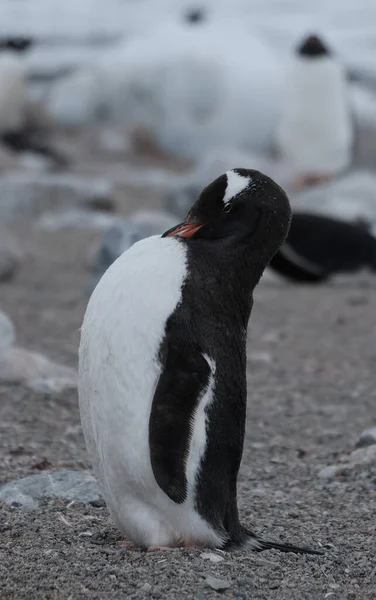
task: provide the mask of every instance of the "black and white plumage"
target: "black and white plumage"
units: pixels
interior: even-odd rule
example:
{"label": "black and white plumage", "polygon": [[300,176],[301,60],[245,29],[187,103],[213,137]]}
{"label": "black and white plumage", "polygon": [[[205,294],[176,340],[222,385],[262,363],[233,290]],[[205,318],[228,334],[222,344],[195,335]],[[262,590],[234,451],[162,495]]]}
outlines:
{"label": "black and white plumage", "polygon": [[341,63],[328,49],[319,37],[312,35],[304,39],[297,49],[289,64],[276,135],[276,147],[281,156],[301,174],[305,176],[332,176],[343,171],[351,165],[354,140],[354,125],[350,107],[345,70]]}
{"label": "black and white plumage", "polygon": [[293,281],[311,283],[319,283],[336,274],[345,273],[353,273],[366,268],[376,273],[376,240],[363,224],[354,224],[329,217],[307,213],[297,212],[293,214],[290,230],[286,241],[272,259],[269,266],[275,271]]}
{"label": "black and white plumage", "polygon": [[292,211],[284,191],[259,171],[236,169],[226,173],[205,188],[184,221],[161,236],[154,236],[136,243],[115,261],[101,279],[89,302],[83,324],[79,355],[79,398],[82,424],[89,453],[110,512],[119,529],[136,544],[147,547],[189,545],[225,548],[247,546],[256,551],[272,548],[295,552],[311,552],[307,549],[260,540],[239,522],[237,504],[237,476],[243,449],[247,395],[246,380],[246,335],[252,304],[252,294],[266,266],[287,236]]}

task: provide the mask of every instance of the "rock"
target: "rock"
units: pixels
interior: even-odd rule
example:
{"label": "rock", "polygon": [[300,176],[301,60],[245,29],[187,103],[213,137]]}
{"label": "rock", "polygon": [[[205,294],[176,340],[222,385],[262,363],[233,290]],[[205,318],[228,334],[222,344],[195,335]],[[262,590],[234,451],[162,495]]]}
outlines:
{"label": "rock", "polygon": [[57,394],[67,389],[77,389],[77,376],[75,372],[71,378],[65,377],[61,377],[55,378],[51,377],[47,378],[42,378],[26,382],[26,386],[34,391],[46,394]]}
{"label": "rock", "polygon": [[227,580],[210,576],[207,576],[205,580],[206,585],[212,589],[216,591],[221,592],[226,590],[230,588],[231,585]]}
{"label": "rock", "polygon": [[56,363],[52,361],[40,354],[16,347],[9,347],[0,353],[0,383],[27,384],[31,387],[45,392],[55,390],[61,391],[65,387],[77,387],[77,375],[76,371],[70,368]]}
{"label": "rock", "polygon": [[86,293],[91,293],[106,270],[122,253],[138,241],[152,235],[161,234],[176,224],[176,218],[171,214],[161,211],[148,211],[144,210],[132,214],[126,219],[120,219],[107,231],[103,235],[99,247],[94,255],[92,270],[93,274],[86,288]]}
{"label": "rock", "polygon": [[12,481],[0,487],[0,501],[9,505],[16,504],[20,505],[24,508],[34,509],[39,506],[38,500],[43,497],[58,498],[65,500],[87,503],[95,502],[101,499],[101,495],[96,481],[93,475],[88,471],[78,471],[63,470],[52,472],[46,472],[42,474],[28,476],[24,478]]}
{"label": "rock", "polygon": [[343,465],[330,465],[320,470],[318,474],[320,478],[326,479],[330,479],[335,478],[338,474],[342,473],[346,470]]}
{"label": "rock", "polygon": [[363,447],[353,451],[350,455],[349,461],[351,465],[355,466],[368,464],[372,464],[376,463],[376,445],[368,445],[370,446]]}
{"label": "rock", "polygon": [[338,476],[346,473],[360,466],[367,465],[372,465],[376,464],[376,445],[374,444],[359,448],[346,457],[343,457],[339,464],[328,466],[320,470],[318,474],[320,478],[328,479],[332,479]]}
{"label": "rock", "polygon": [[365,430],[361,433],[357,442],[355,446],[359,448],[376,444],[376,427],[374,427]]}
{"label": "rock", "polygon": [[29,152],[24,152],[20,154],[19,159],[20,166],[24,169],[27,169],[31,171],[38,172],[46,172],[50,165],[50,160],[46,157],[31,151]]}
{"label": "rock", "polygon": [[210,562],[217,563],[223,561],[224,559],[223,557],[215,553],[211,552],[205,552],[200,555],[200,557],[204,560],[209,560]]}
{"label": "rock", "polygon": [[119,132],[112,128],[107,128],[100,132],[98,139],[98,145],[99,149],[107,153],[115,155],[123,154],[130,150],[130,142],[125,133],[126,132]]}
{"label": "rock", "polygon": [[14,344],[15,340],[15,329],[13,323],[7,314],[0,310],[0,353],[10,348]]}
{"label": "rock", "polygon": [[46,174],[21,172],[4,175],[0,178],[0,221],[5,222],[28,220],[36,217],[49,210],[66,210],[74,208],[91,208],[100,209],[104,207],[112,206],[112,185],[107,180],[68,174]]}
{"label": "rock", "polygon": [[0,230],[0,282],[12,280],[20,265],[22,254],[13,238],[8,233],[3,230]]}
{"label": "rock", "polygon": [[52,211],[48,211],[42,214],[36,221],[36,226],[40,229],[47,231],[54,231],[68,228],[94,230],[106,230],[115,224],[118,217],[106,211],[95,211],[79,209],[69,209],[71,210]]}

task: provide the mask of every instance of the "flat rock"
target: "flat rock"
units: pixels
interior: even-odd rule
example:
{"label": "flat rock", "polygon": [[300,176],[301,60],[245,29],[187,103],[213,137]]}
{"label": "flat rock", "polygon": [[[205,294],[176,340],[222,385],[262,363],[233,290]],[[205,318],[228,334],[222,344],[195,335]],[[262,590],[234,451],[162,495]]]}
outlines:
{"label": "flat rock", "polygon": [[118,219],[115,215],[105,211],[96,211],[81,209],[72,209],[67,210],[55,211],[46,211],[36,220],[36,228],[46,231],[55,231],[68,228],[74,229],[93,230],[106,230],[115,224]]}
{"label": "flat rock", "polygon": [[6,313],[0,310],[0,353],[10,348],[14,344],[15,340],[15,331],[14,324]]}
{"label": "flat rock", "polygon": [[58,471],[28,476],[24,478],[9,482],[0,487],[0,501],[9,505],[16,504],[29,509],[37,508],[39,504],[38,500],[44,497],[51,498],[60,498],[65,500],[81,502],[87,503],[96,502],[102,498],[95,477],[88,471],[81,471],[61,470]]}
{"label": "flat rock", "polygon": [[227,580],[210,576],[207,576],[205,580],[206,585],[212,589],[219,592],[225,591],[231,587],[231,584]]}
{"label": "flat rock", "polygon": [[374,427],[365,430],[361,433],[357,442],[356,445],[358,448],[372,445],[376,444],[376,427]]}
{"label": "flat rock", "polygon": [[75,370],[51,361],[43,355],[26,350],[18,347],[9,346],[0,353],[0,383],[27,384],[34,389],[45,392],[49,389],[51,391],[56,389],[60,391],[66,387],[77,387],[77,374]]}
{"label": "flat rock", "polygon": [[47,174],[22,172],[3,175],[0,179],[0,221],[7,222],[26,220],[39,216],[44,212],[52,210],[66,210],[79,207],[94,208],[109,207],[112,203],[112,184],[104,179],[67,174]]}

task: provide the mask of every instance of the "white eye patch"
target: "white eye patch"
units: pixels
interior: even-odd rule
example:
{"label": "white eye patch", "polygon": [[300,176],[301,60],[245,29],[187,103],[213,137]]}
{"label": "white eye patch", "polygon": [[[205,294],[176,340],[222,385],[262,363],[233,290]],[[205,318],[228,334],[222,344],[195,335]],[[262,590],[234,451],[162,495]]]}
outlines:
{"label": "white eye patch", "polygon": [[250,182],[250,178],[246,176],[242,176],[233,170],[229,170],[231,171],[226,172],[227,182],[227,186],[225,194],[223,198],[223,202],[225,206],[229,203],[232,198],[241,192],[248,187]]}

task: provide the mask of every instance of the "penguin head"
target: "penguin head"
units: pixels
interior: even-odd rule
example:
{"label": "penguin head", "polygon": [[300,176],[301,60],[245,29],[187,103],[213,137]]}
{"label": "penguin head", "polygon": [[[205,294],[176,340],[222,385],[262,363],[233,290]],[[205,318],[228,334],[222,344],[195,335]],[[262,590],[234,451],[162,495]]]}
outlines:
{"label": "penguin head", "polygon": [[22,53],[28,50],[33,44],[33,39],[26,37],[13,37],[9,38],[0,38],[0,50],[10,50],[16,52]]}
{"label": "penguin head", "polygon": [[229,171],[219,177],[205,188],[183,222],[164,233],[162,237],[177,236],[189,244],[197,243],[204,240],[216,244],[221,244],[242,250],[246,248],[254,251],[261,251],[262,255],[272,257],[287,236],[291,218],[291,208],[286,194],[272,179],[258,171],[240,168]]}
{"label": "penguin head", "polygon": [[312,34],[303,39],[297,48],[297,54],[304,58],[311,59],[323,57],[326,57],[330,55],[330,51],[319,36]]}
{"label": "penguin head", "polygon": [[185,21],[190,24],[196,24],[200,23],[205,19],[205,15],[203,10],[199,8],[195,8],[197,9],[191,9],[185,13]]}

